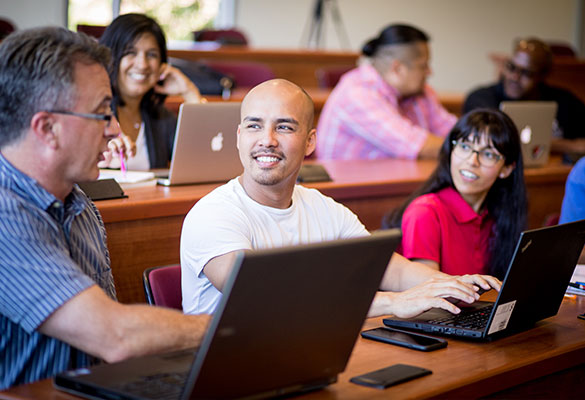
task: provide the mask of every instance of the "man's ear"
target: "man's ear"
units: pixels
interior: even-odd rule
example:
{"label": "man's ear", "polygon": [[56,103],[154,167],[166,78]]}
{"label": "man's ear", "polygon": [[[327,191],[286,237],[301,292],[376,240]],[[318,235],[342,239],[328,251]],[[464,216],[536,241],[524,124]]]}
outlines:
{"label": "man's ear", "polygon": [[241,124],[238,124],[237,131],[237,139],[236,146],[239,151],[239,142],[240,136]]}
{"label": "man's ear", "polygon": [[397,59],[393,59],[390,63],[389,67],[389,71],[395,74],[400,74],[402,70],[405,66],[405,64],[401,61]]}
{"label": "man's ear", "polygon": [[501,179],[504,179],[508,177],[513,171],[515,168],[515,163],[512,164],[503,166],[500,171],[499,175],[497,176]]}
{"label": "man's ear", "polygon": [[316,129],[314,128],[309,131],[307,139],[307,144],[305,154],[306,157],[310,155],[314,152],[316,145]]}
{"label": "man's ear", "polygon": [[54,149],[58,147],[58,133],[60,129],[60,126],[57,122],[52,114],[44,111],[36,112],[31,119],[30,128],[31,131],[39,141],[41,141]]}
{"label": "man's ear", "polygon": [[398,85],[402,80],[402,76],[403,72],[402,72],[405,66],[402,62],[396,59],[394,59],[389,62],[389,64],[382,77],[388,83],[393,86]]}

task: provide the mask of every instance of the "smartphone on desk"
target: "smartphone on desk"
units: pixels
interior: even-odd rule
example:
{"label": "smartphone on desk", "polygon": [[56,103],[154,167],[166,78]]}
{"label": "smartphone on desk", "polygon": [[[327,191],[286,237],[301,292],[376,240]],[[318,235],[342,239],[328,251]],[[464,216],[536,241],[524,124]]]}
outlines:
{"label": "smartphone on desk", "polygon": [[380,327],[361,332],[361,336],[368,339],[379,341],[405,347],[422,351],[430,351],[446,347],[448,342],[444,339],[443,339],[421,334],[385,327]]}
{"label": "smartphone on desk", "polygon": [[396,364],[394,365],[351,378],[350,382],[361,385],[380,389],[384,389],[390,386],[394,385],[433,373],[432,371],[420,367],[403,364]]}

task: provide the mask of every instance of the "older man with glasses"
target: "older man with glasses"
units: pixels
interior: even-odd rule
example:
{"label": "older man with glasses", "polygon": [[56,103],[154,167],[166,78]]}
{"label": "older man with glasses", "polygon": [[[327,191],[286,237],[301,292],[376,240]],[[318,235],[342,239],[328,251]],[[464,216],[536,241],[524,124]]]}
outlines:
{"label": "older man with glasses", "polygon": [[465,101],[463,109],[464,113],[474,109],[484,107],[498,109],[501,101],[554,101],[559,105],[553,129],[554,140],[553,138],[552,149],[559,152],[585,154],[585,121],[582,116],[585,115],[585,105],[572,93],[564,89],[547,85],[545,81],[552,67],[553,61],[552,53],[548,45],[536,38],[520,39],[515,45],[513,55],[504,65],[501,80],[496,84],[476,89],[469,94]]}
{"label": "older man with glasses", "polygon": [[56,27],[20,31],[7,37],[0,46],[0,320],[1,341],[0,390],[52,376],[66,369],[86,367],[100,359],[112,362],[141,355],[197,346],[204,333],[208,319],[204,316],[186,316],[179,312],[145,305],[124,305],[117,302],[103,222],[96,207],[75,183],[98,179],[98,163],[103,158],[109,142],[119,139],[120,127],[111,110],[112,95],[107,71],[110,51],[87,36]]}

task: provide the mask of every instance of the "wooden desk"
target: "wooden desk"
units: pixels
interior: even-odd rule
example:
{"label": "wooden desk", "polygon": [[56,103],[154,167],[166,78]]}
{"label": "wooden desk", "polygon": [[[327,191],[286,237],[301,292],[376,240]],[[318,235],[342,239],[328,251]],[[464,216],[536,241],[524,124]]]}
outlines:
{"label": "wooden desk", "polygon": [[[307,90],[315,102],[316,122],[330,91],[329,89],[319,89],[315,71],[320,68],[327,67],[356,66],[360,53],[344,51],[329,51],[305,49],[260,49],[238,46],[223,46],[214,50],[168,50],[168,56],[192,61],[241,62],[253,62],[264,63],[274,71],[276,77],[289,80],[301,86]],[[464,93],[439,93],[439,99],[448,111],[460,117],[464,98]],[[166,100],[167,107],[176,112],[182,100],[180,97],[172,97]],[[240,101],[250,88],[236,88],[232,94],[231,101]],[[222,101],[220,96],[205,96],[211,101]]]}
{"label": "wooden desk", "polygon": [[[317,126],[318,119],[331,90],[312,87],[306,89],[314,103],[315,115],[314,122],[314,126]],[[205,96],[206,99],[211,102],[232,101],[241,101],[248,92],[250,88],[237,88],[232,91],[230,99],[225,100],[220,97],[222,96]],[[183,103],[183,98],[179,96],[171,96],[166,99],[165,106],[176,114],[178,114],[180,104]],[[455,107],[460,106],[463,102],[457,104],[457,95],[450,95],[449,99],[451,103],[450,104]]]}
{"label": "wooden desk", "polygon": [[272,69],[276,77],[287,79],[303,87],[318,87],[315,71],[320,68],[325,67],[355,66],[360,53],[345,51],[329,51],[305,49],[261,49],[238,46],[223,46],[215,50],[168,50],[168,56],[194,61],[237,62],[252,62],[263,63]]}
{"label": "wooden desk", "polygon": [[[199,199],[215,188],[219,184],[207,184],[166,188],[158,186],[138,187],[126,189],[129,198],[96,202],[106,226],[112,268],[119,300],[124,303],[145,302],[141,279],[142,272],[149,267],[178,263],[180,234],[183,220],[186,214]],[[380,228],[381,218],[385,213],[401,204],[432,172],[435,165],[434,161],[413,161],[388,159],[373,161],[332,161],[323,163],[333,178],[333,182],[317,183],[306,185],[319,189],[325,194],[344,204],[357,214],[368,229],[373,230]],[[554,157],[546,168],[526,170],[526,178],[530,200],[529,213],[529,227],[540,227],[548,214],[559,212],[564,192],[564,184],[571,167],[560,164],[560,160]]]}
{"label": "wooden desk", "polygon": [[[450,339],[447,348],[428,353],[412,350],[359,338],[345,372],[340,375],[338,382],[324,389],[299,397],[305,399],[378,399],[433,398],[464,399],[485,396],[496,398],[581,398],[582,385],[568,383],[566,377],[571,375],[581,382],[585,374],[585,322],[575,317],[585,309],[585,299],[579,295],[579,299],[565,299],[558,315],[540,322],[534,329],[489,343],[479,343]],[[432,370],[430,375],[383,390],[377,390],[356,385],[349,382],[350,377],[388,366],[396,363],[412,364]],[[78,398],[53,389],[51,379],[14,388],[0,394],[0,398],[13,400],[34,399],[72,400]],[[382,325],[380,318],[366,320],[364,330]]]}
{"label": "wooden desk", "polygon": [[[457,116],[461,116],[464,98],[463,94],[455,93],[438,93],[439,100],[446,109]],[[322,89],[314,87],[307,87],[305,89],[314,101],[315,111],[314,125],[316,126],[321,112],[328,97],[331,91],[328,89]],[[212,102],[223,101],[241,101],[249,90],[248,88],[238,88],[233,91],[230,99],[224,100],[219,96],[206,96],[207,100]],[[178,115],[179,106],[183,102],[183,98],[179,96],[170,96],[165,102],[165,106]]]}

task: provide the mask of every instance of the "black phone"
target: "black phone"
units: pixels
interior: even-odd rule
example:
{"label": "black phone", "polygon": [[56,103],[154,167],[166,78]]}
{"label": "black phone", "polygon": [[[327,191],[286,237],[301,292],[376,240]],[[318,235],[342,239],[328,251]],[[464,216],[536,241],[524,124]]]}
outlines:
{"label": "black phone", "polygon": [[385,327],[381,327],[361,332],[361,336],[365,338],[392,344],[422,351],[430,351],[446,347],[448,342],[444,339],[443,339],[421,334]]}
{"label": "black phone", "polygon": [[381,389],[419,377],[427,375],[432,373],[432,371],[424,368],[403,364],[397,364],[384,368],[351,378],[350,382],[370,387]]}

